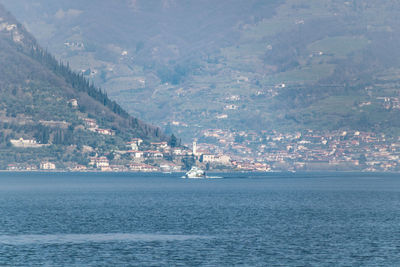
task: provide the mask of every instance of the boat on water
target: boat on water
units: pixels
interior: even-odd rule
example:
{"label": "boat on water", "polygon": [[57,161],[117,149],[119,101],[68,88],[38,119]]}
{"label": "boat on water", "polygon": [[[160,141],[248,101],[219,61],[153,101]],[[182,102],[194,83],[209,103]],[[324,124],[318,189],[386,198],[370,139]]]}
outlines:
{"label": "boat on water", "polygon": [[196,179],[205,179],[203,178],[210,179],[219,179],[224,177],[216,176],[207,176],[204,170],[203,170],[196,166],[194,166],[181,178]]}
{"label": "boat on water", "polygon": [[184,177],[187,178],[206,178],[206,176],[205,171],[204,171],[198,167],[197,166],[193,166],[185,175]]}

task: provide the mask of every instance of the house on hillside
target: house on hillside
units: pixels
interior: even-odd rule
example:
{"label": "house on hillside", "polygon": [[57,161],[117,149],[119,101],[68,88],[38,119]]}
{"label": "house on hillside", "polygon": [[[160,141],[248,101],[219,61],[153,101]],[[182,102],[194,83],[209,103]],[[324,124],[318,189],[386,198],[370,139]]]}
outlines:
{"label": "house on hillside", "polygon": [[141,160],[145,159],[144,158],[144,153],[143,151],[131,150],[126,152],[129,153],[132,159],[136,161]]}
{"label": "house on hillside", "polygon": [[163,159],[164,156],[162,152],[158,151],[145,151],[145,157],[149,159],[155,159],[155,160],[159,159]]}
{"label": "house on hillside", "polygon": [[139,150],[140,147],[143,142],[143,140],[139,138],[132,138],[130,142],[127,142],[127,147],[131,150]]}
{"label": "house on hillside", "polygon": [[99,128],[95,130],[96,132],[100,134],[113,136],[115,135],[115,131],[110,129],[101,129]]}
{"label": "house on hillside", "polygon": [[86,127],[89,128],[97,128],[98,126],[96,120],[88,118],[84,118],[83,120]]}
{"label": "house on hillside", "polygon": [[42,144],[38,144],[36,140],[32,139],[25,139],[22,138],[18,139],[11,139],[10,142],[14,147],[23,148],[38,148],[43,146]]}
{"label": "house on hillside", "polygon": [[67,102],[68,104],[69,105],[73,108],[78,108],[78,103],[77,99],[71,99]]}
{"label": "house on hillside", "polygon": [[168,143],[166,142],[152,142],[151,145],[152,148],[159,151],[163,150],[168,148]]}

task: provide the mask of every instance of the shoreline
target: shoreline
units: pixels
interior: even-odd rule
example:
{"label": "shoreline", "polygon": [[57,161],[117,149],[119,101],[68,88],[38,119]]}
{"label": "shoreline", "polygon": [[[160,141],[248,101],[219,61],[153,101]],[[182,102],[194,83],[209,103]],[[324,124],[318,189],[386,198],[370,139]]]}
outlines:
{"label": "shoreline", "polygon": [[[312,174],[374,174],[400,174],[400,172],[394,172],[378,171],[374,172],[368,171],[359,171],[361,170],[353,171],[344,171],[316,170],[314,171],[264,171],[266,172],[260,171],[216,171],[206,172],[208,173],[223,174],[221,173],[230,174],[253,174],[257,175],[278,174],[289,174],[293,175]],[[62,170],[0,170],[0,173],[49,173],[47,174],[56,173],[78,173],[105,174],[109,174],[113,173],[118,174],[153,174],[170,175],[174,175],[185,174],[185,171],[177,172],[163,172],[159,171],[155,172],[126,171],[111,171],[89,170],[84,171]]]}

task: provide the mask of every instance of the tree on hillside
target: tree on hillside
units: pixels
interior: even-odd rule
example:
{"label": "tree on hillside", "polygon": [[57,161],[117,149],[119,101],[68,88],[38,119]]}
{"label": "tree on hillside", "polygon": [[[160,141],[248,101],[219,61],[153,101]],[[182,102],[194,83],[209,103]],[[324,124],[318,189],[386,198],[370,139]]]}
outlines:
{"label": "tree on hillside", "polygon": [[178,145],[178,141],[174,134],[172,134],[170,138],[169,145],[172,147],[177,147]]}

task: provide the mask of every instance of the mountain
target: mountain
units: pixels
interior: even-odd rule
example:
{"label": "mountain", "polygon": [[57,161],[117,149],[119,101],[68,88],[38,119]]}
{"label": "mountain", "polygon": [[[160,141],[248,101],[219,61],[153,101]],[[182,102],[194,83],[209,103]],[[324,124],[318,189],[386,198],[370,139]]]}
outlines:
{"label": "mountain", "polygon": [[39,37],[39,42],[90,80],[106,89],[111,98],[118,101],[130,113],[157,124],[170,124],[173,130],[190,137],[197,136],[202,129],[219,128],[232,129],[294,131],[301,129],[327,130],[346,129],[381,132],[396,136],[400,130],[398,85],[400,76],[399,43],[400,24],[397,19],[400,3],[393,0],[388,1],[324,0],[317,1],[295,0],[266,1],[258,0],[189,1],[181,0],[118,0],[114,1],[98,0],[95,5],[90,1],[22,0],[18,1],[2,0],[4,4],[18,16],[29,29]]}
{"label": "mountain", "polygon": [[[143,138],[145,142],[167,140],[158,128],[149,125],[131,116],[114,101],[110,100],[105,92],[93,85],[81,75],[74,73],[69,66],[58,61],[49,53],[40,47],[37,42],[14,17],[0,5],[0,148],[0,168],[4,169],[9,163],[38,163],[46,160],[55,162],[61,166],[75,163],[86,164],[89,154],[102,154],[125,147],[125,143],[133,138]],[[23,146],[36,148],[28,149],[18,148]]]}

